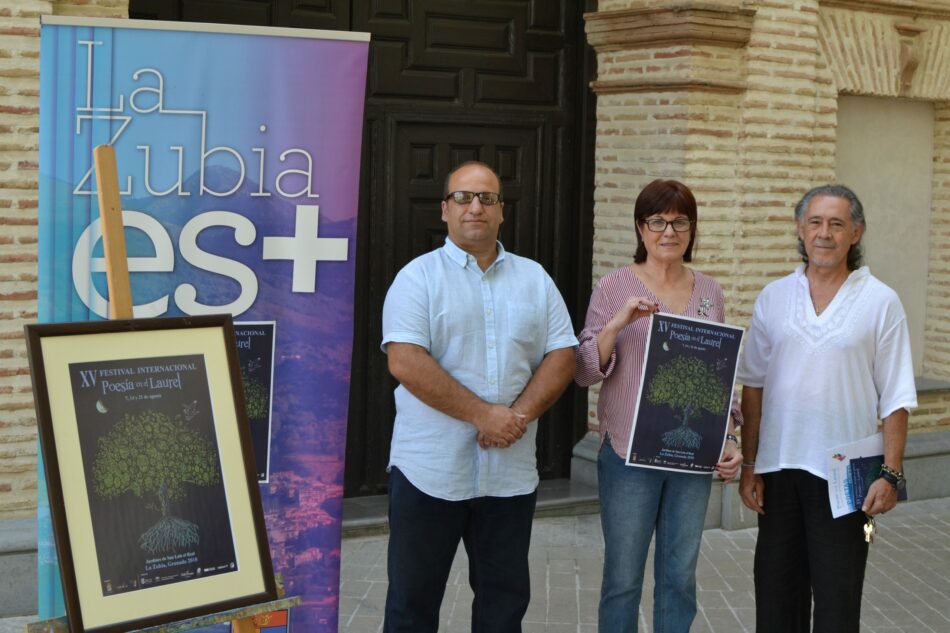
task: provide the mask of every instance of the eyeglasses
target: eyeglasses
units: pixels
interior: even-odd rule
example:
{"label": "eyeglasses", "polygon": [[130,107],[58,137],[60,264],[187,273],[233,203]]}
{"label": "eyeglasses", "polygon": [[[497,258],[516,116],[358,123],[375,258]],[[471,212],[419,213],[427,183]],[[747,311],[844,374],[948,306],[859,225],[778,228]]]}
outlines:
{"label": "eyeglasses", "polygon": [[498,193],[486,191],[481,192],[463,191],[453,191],[443,199],[447,201],[451,198],[458,204],[463,205],[467,205],[471,203],[476,196],[477,196],[481,204],[487,206],[492,206],[502,201],[502,196]]}
{"label": "eyeglasses", "polygon": [[685,232],[690,230],[692,224],[691,220],[684,218],[678,218],[672,221],[668,221],[661,218],[651,218],[644,221],[644,223],[650,231],[660,233],[665,231],[668,226],[672,226],[675,232]]}

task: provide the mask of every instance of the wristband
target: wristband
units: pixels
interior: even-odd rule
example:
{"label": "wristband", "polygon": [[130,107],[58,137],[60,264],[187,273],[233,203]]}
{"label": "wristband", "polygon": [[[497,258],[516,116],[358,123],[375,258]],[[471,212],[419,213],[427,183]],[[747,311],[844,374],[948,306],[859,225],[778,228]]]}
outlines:
{"label": "wristband", "polygon": [[736,435],[732,434],[728,434],[727,433],[726,438],[727,441],[731,440],[732,441],[738,446],[738,439]]}

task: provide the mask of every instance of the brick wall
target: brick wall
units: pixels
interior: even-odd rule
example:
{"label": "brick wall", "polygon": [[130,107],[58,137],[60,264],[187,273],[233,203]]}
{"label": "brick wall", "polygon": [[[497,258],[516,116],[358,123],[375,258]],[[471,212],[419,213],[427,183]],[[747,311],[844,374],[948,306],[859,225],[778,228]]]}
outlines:
{"label": "brick wall", "polygon": [[[835,181],[835,135],[838,93],[912,97],[937,101],[933,223],[928,290],[925,372],[932,377],[950,379],[950,262],[950,71],[950,3],[945,0],[866,0],[764,0],[752,3],[727,0],[704,2],[649,0],[600,0],[599,12],[587,18],[588,39],[598,52],[598,76],[592,87],[598,94],[594,258],[594,278],[631,261],[635,241],[632,224],[633,202],[641,186],[658,177],[680,178],[694,190],[700,203],[701,224],[695,266],[717,277],[726,292],[728,320],[747,326],[755,297],[766,283],[789,272],[800,260],[795,250],[793,206],[808,187]],[[910,423],[914,432],[950,426],[950,391],[923,394]],[[596,427],[597,388],[591,390],[588,413],[592,429]]]}
{"label": "brick wall", "polygon": [[105,17],[127,17],[127,0],[81,0],[57,2],[33,0],[7,0],[0,9],[0,518],[15,518],[33,515],[36,505],[36,430],[28,368],[21,328],[36,318],[38,118],[39,94],[39,20],[42,15],[75,15]]}
{"label": "brick wall", "polygon": [[[929,281],[925,340],[924,373],[950,381],[950,100],[935,105],[933,198],[929,268]],[[950,78],[950,68],[944,72]]]}

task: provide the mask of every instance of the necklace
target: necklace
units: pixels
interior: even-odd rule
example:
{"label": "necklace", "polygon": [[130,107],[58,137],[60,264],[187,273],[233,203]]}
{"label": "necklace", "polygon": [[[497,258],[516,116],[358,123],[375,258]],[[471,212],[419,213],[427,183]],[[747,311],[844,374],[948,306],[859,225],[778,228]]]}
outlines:
{"label": "necklace", "polygon": [[820,296],[817,296],[814,290],[811,290],[810,296],[816,316],[820,316],[827,308],[834,299],[836,295],[836,290],[829,295],[831,296],[823,296],[828,293],[824,293]]}

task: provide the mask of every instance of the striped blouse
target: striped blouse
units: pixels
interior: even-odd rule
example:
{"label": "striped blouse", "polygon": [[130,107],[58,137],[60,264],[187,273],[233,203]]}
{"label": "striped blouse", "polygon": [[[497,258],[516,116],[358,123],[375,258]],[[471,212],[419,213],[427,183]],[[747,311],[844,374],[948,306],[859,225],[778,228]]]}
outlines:
{"label": "striped blouse", "polygon": [[[579,343],[575,380],[582,388],[603,382],[598,402],[598,415],[601,444],[608,433],[613,450],[622,457],[626,454],[632,428],[642,366],[645,356],[649,319],[642,318],[635,321],[620,332],[606,368],[601,372],[597,337],[605,325],[630,297],[637,296],[648,297],[659,305],[662,312],[672,313],[643,283],[628,265],[602,276],[593,292],[582,332],[578,335]],[[694,270],[694,282],[692,294],[683,315],[722,323],[724,319],[723,291],[715,279]],[[732,416],[737,426],[742,422],[735,396],[732,405]]]}

